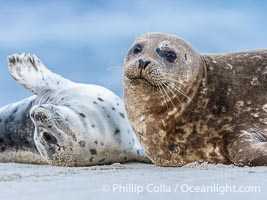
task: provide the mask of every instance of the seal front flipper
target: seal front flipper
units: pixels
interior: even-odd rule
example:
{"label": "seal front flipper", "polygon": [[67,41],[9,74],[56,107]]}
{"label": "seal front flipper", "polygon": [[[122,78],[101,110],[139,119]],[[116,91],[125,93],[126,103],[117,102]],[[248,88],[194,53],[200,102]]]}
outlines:
{"label": "seal front flipper", "polygon": [[61,86],[65,88],[74,83],[69,80],[64,78],[52,72],[48,69],[45,66],[35,55],[23,54],[16,54],[9,56],[7,61],[8,63],[8,68],[10,73],[15,80],[26,88],[28,89],[38,96],[40,96],[46,93],[54,90],[58,90]]}
{"label": "seal front flipper", "polygon": [[252,130],[248,131],[242,130],[240,133],[228,139],[226,146],[226,149],[229,155],[230,160],[236,165],[243,166],[247,165],[248,166],[258,166],[267,165],[267,136],[262,133],[258,130]]}

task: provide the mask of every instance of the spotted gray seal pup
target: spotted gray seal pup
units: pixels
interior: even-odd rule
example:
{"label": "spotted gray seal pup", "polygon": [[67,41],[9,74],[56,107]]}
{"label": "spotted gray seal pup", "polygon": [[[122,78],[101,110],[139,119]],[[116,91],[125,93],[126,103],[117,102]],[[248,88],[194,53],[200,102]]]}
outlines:
{"label": "spotted gray seal pup", "polygon": [[8,58],[8,63],[9,71],[16,81],[31,91],[36,95],[16,103],[8,105],[0,109],[0,162],[12,162],[35,163],[41,164],[46,163],[63,166],[83,166],[103,164],[108,164],[116,162],[135,161],[147,162],[148,160],[129,124],[125,111],[124,105],[120,98],[108,89],[95,85],[75,83],[60,76],[48,70],[40,60],[35,56],[21,54],[23,55],[13,55]]}
{"label": "spotted gray seal pup", "polygon": [[124,61],[124,90],[126,109],[132,125],[148,155],[155,164],[161,166],[180,166],[192,162],[204,162],[254,166],[267,165],[267,50],[259,50],[220,54],[200,54],[195,50],[184,40],[175,36],[159,33],[148,33],[136,39]]}

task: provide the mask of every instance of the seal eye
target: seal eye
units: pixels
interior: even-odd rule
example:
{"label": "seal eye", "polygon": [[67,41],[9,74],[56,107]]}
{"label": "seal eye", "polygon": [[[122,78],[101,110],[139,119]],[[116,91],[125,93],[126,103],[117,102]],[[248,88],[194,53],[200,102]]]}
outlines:
{"label": "seal eye", "polygon": [[176,56],[175,52],[171,51],[166,51],[168,52],[165,52],[164,56],[168,62],[173,63],[176,58]]}
{"label": "seal eye", "polygon": [[177,57],[175,52],[173,51],[168,50],[164,49],[162,50],[159,48],[157,48],[156,51],[159,56],[165,58],[168,62],[173,63]]}
{"label": "seal eye", "polygon": [[57,144],[57,139],[52,135],[47,132],[44,132],[43,135],[44,140],[49,143],[52,144]]}
{"label": "seal eye", "polygon": [[44,131],[43,136],[46,141],[51,141],[52,139],[51,135],[49,133],[45,132]]}
{"label": "seal eye", "polygon": [[142,50],[142,46],[140,44],[136,44],[133,48],[133,53],[136,54],[140,53]]}

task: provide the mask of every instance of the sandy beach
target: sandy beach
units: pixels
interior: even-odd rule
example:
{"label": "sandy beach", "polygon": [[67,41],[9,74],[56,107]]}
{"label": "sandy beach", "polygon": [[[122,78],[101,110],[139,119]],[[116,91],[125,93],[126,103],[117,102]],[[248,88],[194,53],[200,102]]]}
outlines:
{"label": "sandy beach", "polygon": [[241,167],[218,165],[192,163],[180,168],[162,168],[149,164],[132,163],[122,164],[115,164],[107,166],[98,166],[78,168],[70,168],[40,165],[32,165],[8,163],[0,163],[0,199],[7,199],[11,200],[16,199],[27,200],[36,199],[40,200],[55,199],[55,200],[62,199],[66,200],[73,199],[128,199],[126,200],[135,199],[203,199],[240,199],[244,200],[249,199],[265,199],[267,195],[267,167]]}

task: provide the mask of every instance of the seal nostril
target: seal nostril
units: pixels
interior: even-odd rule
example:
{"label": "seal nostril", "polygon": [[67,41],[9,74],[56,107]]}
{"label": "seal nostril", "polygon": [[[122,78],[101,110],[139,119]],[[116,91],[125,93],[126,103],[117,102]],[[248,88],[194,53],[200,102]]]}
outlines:
{"label": "seal nostril", "polygon": [[137,68],[142,69],[144,69],[152,62],[148,61],[144,61],[141,59],[139,59],[139,67]]}
{"label": "seal nostril", "polygon": [[145,68],[152,62],[148,61],[145,61],[144,69]]}
{"label": "seal nostril", "polygon": [[144,63],[142,59],[139,59],[139,67],[137,68],[142,69],[143,67],[143,65]]}

